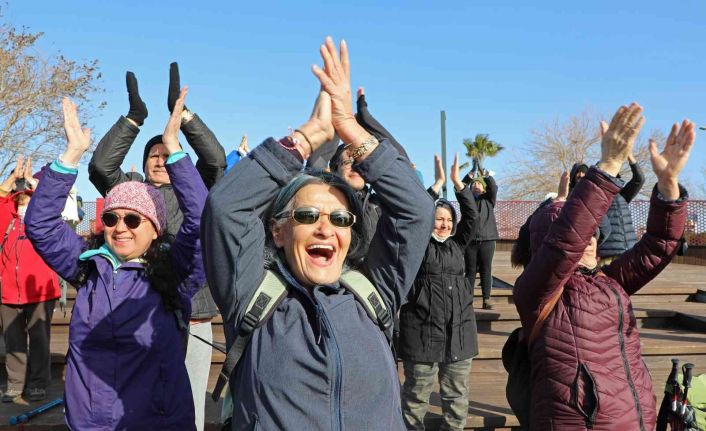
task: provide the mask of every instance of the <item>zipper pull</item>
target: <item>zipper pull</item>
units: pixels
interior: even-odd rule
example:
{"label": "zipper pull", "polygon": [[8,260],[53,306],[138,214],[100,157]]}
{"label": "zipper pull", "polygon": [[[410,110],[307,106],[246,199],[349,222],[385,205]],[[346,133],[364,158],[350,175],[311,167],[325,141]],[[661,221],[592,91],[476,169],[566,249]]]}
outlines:
{"label": "zipper pull", "polygon": [[116,288],[116,283],[115,278],[118,270],[116,268],[113,272],[113,278],[112,276],[113,285],[113,289],[115,292]]}
{"label": "zipper pull", "polygon": [[320,307],[317,303],[316,308],[316,313],[318,328],[318,334],[316,343],[319,345],[321,341],[323,329],[322,321],[323,319],[322,312]]}

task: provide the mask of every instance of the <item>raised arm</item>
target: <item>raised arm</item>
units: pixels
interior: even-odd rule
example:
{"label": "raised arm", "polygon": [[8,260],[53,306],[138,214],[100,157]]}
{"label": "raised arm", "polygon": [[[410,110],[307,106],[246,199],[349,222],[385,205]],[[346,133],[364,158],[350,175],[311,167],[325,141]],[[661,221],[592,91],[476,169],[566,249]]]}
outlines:
{"label": "raised arm", "polygon": [[[579,182],[564,205],[558,217],[551,225],[540,247],[516,282],[513,294],[523,327],[527,333],[531,333],[534,323],[542,310],[556,298],[556,294],[576,268],[598,226],[600,219],[604,216],[614,197],[618,193],[620,188],[614,179],[631,150],[635,139],[644,121],[641,107],[634,103],[628,107],[623,106],[617,111],[602,141],[602,153],[598,168],[591,168],[584,179]],[[532,226],[543,221],[539,216],[541,212],[532,217]]]}
{"label": "raised arm", "polygon": [[639,193],[643,186],[645,182],[645,178],[641,168],[632,155],[630,155],[628,159],[630,168],[632,173],[632,178],[625,185],[622,189],[620,193],[623,197],[628,203],[632,201]]}
{"label": "raised arm", "polygon": [[200,238],[200,222],[206,198],[208,192],[190,158],[181,148],[178,141],[178,133],[187,89],[185,87],[180,93],[162,137],[162,141],[169,155],[166,163],[166,167],[179,207],[183,214],[183,219],[170,250],[175,268],[183,282],[179,286],[183,293],[191,297],[202,287],[205,280]]}
{"label": "raised arm", "polygon": [[494,208],[497,200],[497,195],[498,187],[496,182],[493,176],[488,175],[484,179],[486,183],[486,192],[480,197],[489,201]]}
{"label": "raised arm", "polygon": [[64,118],[64,126],[68,143],[65,151],[58,161],[53,162],[48,168],[44,168],[42,178],[30,201],[25,219],[27,235],[37,252],[52,270],[64,279],[71,280],[77,275],[79,268],[79,255],[84,251],[85,242],[61,217],[68,194],[77,177],[79,161],[90,145],[90,129],[82,129],[79,121],[75,104],[66,97],[62,102]]}
{"label": "raised arm", "polygon": [[24,158],[22,155],[18,155],[15,167],[10,172],[8,176],[0,185],[0,235],[4,236],[10,224],[14,221],[15,204],[12,198],[12,193],[15,189],[17,180],[23,178],[24,162]]}
{"label": "raised arm", "polygon": [[371,184],[380,199],[382,210],[375,234],[369,247],[368,264],[371,278],[392,311],[399,309],[415,278],[425,253],[425,248],[419,245],[429,241],[433,226],[434,207],[432,198],[427,194],[408,161],[403,157],[386,141],[382,141],[367,158],[354,166],[367,182]]}
{"label": "raised arm", "polygon": [[435,182],[431,185],[429,190],[431,190],[430,194],[434,200],[438,199],[443,186],[446,182],[446,178],[442,162],[439,156],[436,154],[434,155],[435,169]]}
{"label": "raised arm", "polygon": [[394,138],[390,132],[386,129],[370,114],[363,87],[359,87],[357,94],[357,111],[355,115],[357,121],[362,126],[379,140],[387,139],[400,154],[401,155],[408,160],[410,160],[408,155],[403,146]]}
{"label": "raised arm", "polygon": [[339,54],[330,36],[320,48],[325,68],[313,67],[314,74],[318,77],[323,89],[332,97],[332,123],[341,139],[350,144],[349,152],[355,161],[353,166],[378,194],[382,208],[382,213],[369,249],[368,262],[370,277],[390,309],[396,312],[406,296],[417,273],[426,249],[418,245],[428,243],[433,227],[433,202],[418,179],[408,160],[385,140],[380,143],[356,121],[351,109],[350,70],[348,51],[345,41],[341,41]]}
{"label": "raised arm", "polygon": [[[181,130],[184,134],[187,141],[197,155],[196,168],[208,190],[223,176],[227,165],[225,151],[214,134],[206,125],[199,116],[184,107],[181,117]],[[170,66],[170,76],[168,98],[168,106],[170,113],[173,113],[175,104],[180,92],[180,78],[178,64],[174,61]]]}
{"label": "raised arm", "polygon": [[456,154],[451,170],[451,179],[454,185],[457,200],[460,206],[461,217],[452,240],[459,244],[462,249],[466,248],[473,238],[477,227],[479,214],[477,203],[472,194],[470,187],[463,183],[460,176],[459,163],[459,156]]}
{"label": "raised arm", "polygon": [[662,152],[658,152],[656,142],[650,142],[650,148],[652,167],[658,179],[657,187],[653,190],[647,224],[647,231],[636,245],[604,269],[605,274],[617,280],[628,294],[633,294],[658,275],[671,260],[676,252],[685,228],[687,209],[686,201],[688,197],[685,189],[678,185],[678,176],[686,164],[695,140],[695,125],[691,122],[685,119],[681,126],[674,124]]}
{"label": "raised arm", "polygon": [[137,81],[134,74],[128,71],[126,75],[126,83],[130,107],[129,112],[125,117],[121,116],[118,120],[100,141],[94,151],[88,166],[89,179],[103,197],[115,186],[130,179],[126,173],[122,171],[121,166],[127,154],[138,134],[141,126],[148,115],[147,109],[139,94]]}
{"label": "raised arm", "polygon": [[[301,171],[305,159],[322,144],[333,136],[331,121],[330,99],[328,95],[318,100],[311,118],[295,132],[291,138],[286,138],[278,142],[270,138],[257,147],[239,162],[238,166],[212,188],[209,194],[203,214],[201,235],[207,276],[212,295],[223,317],[227,331],[233,330],[241,319],[245,306],[262,280],[264,272],[265,227],[262,220],[281,187],[287,184],[294,175]],[[287,144],[293,142],[299,142],[294,148]],[[304,142],[306,136],[311,146]]]}

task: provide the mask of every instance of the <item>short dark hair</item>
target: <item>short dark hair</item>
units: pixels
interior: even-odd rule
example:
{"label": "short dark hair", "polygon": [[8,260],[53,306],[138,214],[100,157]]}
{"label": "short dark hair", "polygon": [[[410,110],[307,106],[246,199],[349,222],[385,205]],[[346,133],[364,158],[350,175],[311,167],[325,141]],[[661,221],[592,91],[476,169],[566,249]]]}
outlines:
{"label": "short dark hair", "polygon": [[[365,233],[362,209],[354,191],[338,174],[325,172],[316,170],[311,170],[297,175],[290,180],[279,192],[269,212],[268,220],[273,220],[275,215],[279,214],[288,209],[287,207],[292,205],[293,199],[297,192],[307,185],[314,184],[324,184],[334,187],[342,192],[346,198],[350,210],[356,217],[356,222],[351,228],[351,241],[346,259],[348,263],[361,261],[364,256],[365,250]],[[269,231],[267,237],[270,247],[274,248],[274,244],[271,243],[272,235]]]}

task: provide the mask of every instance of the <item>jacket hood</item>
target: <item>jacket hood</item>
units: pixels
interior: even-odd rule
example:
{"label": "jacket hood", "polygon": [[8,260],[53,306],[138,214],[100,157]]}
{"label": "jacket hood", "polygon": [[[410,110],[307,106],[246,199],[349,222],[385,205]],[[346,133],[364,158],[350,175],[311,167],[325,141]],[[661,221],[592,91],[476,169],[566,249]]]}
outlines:
{"label": "jacket hood", "polygon": [[458,217],[456,213],[455,209],[451,203],[451,202],[443,198],[439,198],[435,203],[435,208],[442,207],[447,209],[451,212],[452,216],[452,221],[453,225],[451,233],[449,237],[453,236],[456,232],[458,221]]}
{"label": "jacket hood", "polygon": [[585,174],[588,172],[589,168],[585,163],[575,163],[572,167],[570,171],[570,179],[569,188],[570,190],[574,188],[576,186],[577,182],[575,176],[578,172],[582,172]]}
{"label": "jacket hood", "polygon": [[535,255],[539,249],[551,225],[558,217],[564,204],[564,201],[548,203],[541,207],[534,213],[529,221],[530,256]]}
{"label": "jacket hood", "polygon": [[146,163],[150,151],[153,146],[162,143],[162,136],[161,134],[153,137],[149,140],[147,142],[145,145],[143,152],[143,160],[142,167],[144,171]]}
{"label": "jacket hood", "polygon": [[[551,225],[558,217],[564,205],[563,201],[558,202],[550,202],[544,205],[533,214],[529,220],[530,256],[534,255],[538,250]],[[596,229],[597,246],[603,245],[609,234],[610,224],[604,222],[607,220],[604,216],[603,220]]]}

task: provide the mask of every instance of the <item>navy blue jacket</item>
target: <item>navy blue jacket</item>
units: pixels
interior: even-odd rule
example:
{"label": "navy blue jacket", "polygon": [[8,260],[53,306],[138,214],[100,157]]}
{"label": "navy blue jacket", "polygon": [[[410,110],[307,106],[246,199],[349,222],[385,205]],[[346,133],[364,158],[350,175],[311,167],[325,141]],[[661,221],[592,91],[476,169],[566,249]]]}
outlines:
{"label": "navy blue jacket", "polygon": [[[234,399],[233,430],[405,430],[400,405],[399,382],[395,362],[384,334],[350,293],[336,285],[314,287],[310,296],[288,272],[286,266],[280,270],[290,283],[290,292],[263,326],[254,330],[252,338],[230,380],[230,389]],[[206,270],[211,291],[223,317],[227,344],[231,345],[247,304],[263,278],[265,269],[264,249],[266,238],[262,217],[281,188],[302,169],[302,162],[272,139],[268,139],[239,162],[238,166],[211,189],[203,216],[202,237]],[[383,209],[368,254],[368,275],[389,308],[396,313],[411,287],[425,252],[419,245],[428,243],[433,225],[434,205],[407,160],[385,140],[365,160],[354,167],[376,191]]]}
{"label": "navy blue jacket", "polygon": [[637,196],[645,182],[645,178],[638,164],[629,164],[632,172],[632,177],[615,197],[604,218],[610,225],[610,230],[606,237],[605,241],[600,244],[598,256],[605,257],[618,256],[634,246],[637,241],[637,237],[634,226],[630,210],[628,204]]}

